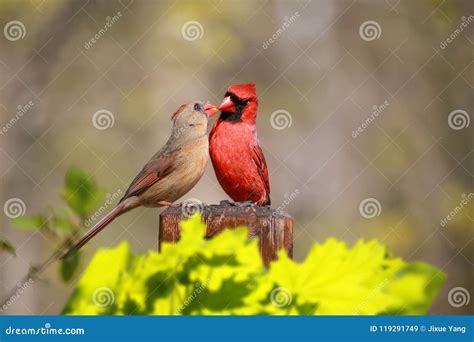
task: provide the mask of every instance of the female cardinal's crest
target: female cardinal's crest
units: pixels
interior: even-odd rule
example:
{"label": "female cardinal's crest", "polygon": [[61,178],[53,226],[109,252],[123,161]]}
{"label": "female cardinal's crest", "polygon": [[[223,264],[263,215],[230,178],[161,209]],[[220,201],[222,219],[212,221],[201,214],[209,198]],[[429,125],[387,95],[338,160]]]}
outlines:
{"label": "female cardinal's crest", "polygon": [[235,94],[238,98],[243,99],[257,99],[256,94],[256,90],[255,83],[248,83],[250,84],[245,84],[233,85],[228,88],[228,92]]}
{"label": "female cardinal's crest", "polygon": [[182,105],[172,114],[171,119],[173,121],[175,121],[177,117],[188,105],[189,104],[184,104]]}

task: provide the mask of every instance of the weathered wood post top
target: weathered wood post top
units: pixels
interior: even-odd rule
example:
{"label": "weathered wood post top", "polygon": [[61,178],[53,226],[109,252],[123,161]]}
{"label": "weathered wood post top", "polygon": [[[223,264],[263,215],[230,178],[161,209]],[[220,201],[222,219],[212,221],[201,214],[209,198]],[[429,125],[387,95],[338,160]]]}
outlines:
{"label": "weathered wood post top", "polygon": [[[237,206],[226,203],[217,205],[207,205],[200,207],[203,219],[207,226],[206,237],[210,238],[227,228],[234,228],[238,226],[245,226],[249,227],[249,238],[258,236],[260,243],[260,253],[266,266],[271,261],[276,259],[278,250],[285,249],[291,258],[293,255],[293,219],[287,214],[278,210],[268,207],[246,206]],[[187,210],[181,206],[169,207],[160,214],[159,241],[159,247],[164,242],[178,242],[180,235],[179,221],[186,219]]]}

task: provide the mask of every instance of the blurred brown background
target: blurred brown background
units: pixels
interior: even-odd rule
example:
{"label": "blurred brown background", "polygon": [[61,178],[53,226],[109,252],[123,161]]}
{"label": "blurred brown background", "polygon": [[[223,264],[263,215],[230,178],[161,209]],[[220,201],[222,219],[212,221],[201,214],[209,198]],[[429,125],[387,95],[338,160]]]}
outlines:
{"label": "blurred brown background", "polygon": [[[0,112],[0,125],[7,129],[0,136],[1,205],[13,197],[24,201],[27,215],[40,211],[47,205],[61,203],[58,194],[66,168],[74,164],[90,172],[110,194],[125,188],[149,157],[166,141],[170,130],[170,116],[179,105],[200,98],[217,104],[229,84],[255,81],[260,101],[258,128],[270,172],[273,206],[285,208],[296,220],[295,259],[302,260],[312,244],[333,236],[352,244],[358,239],[376,238],[386,244],[395,256],[432,263],[448,274],[448,280],[430,313],[436,314],[465,314],[472,310],[474,298],[459,308],[449,304],[448,291],[459,286],[474,296],[473,185],[473,83],[474,3],[470,0],[444,1],[310,1],[130,1],[10,1],[0,1]],[[0,237],[10,239],[17,247],[17,257],[0,254],[0,298],[26,273],[29,264],[45,259],[53,246],[43,234],[17,231],[2,212]],[[139,209],[119,219],[91,242],[87,253],[89,257],[98,246],[111,246],[127,238],[138,252],[157,248],[158,210]],[[72,288],[61,283],[53,266],[45,276],[27,289],[5,313],[14,314],[58,314]],[[214,203],[226,198],[209,166],[204,178],[186,197]],[[102,109],[105,118],[98,130],[92,116]],[[26,112],[12,124],[7,125],[20,109]],[[376,213],[363,211],[366,198]],[[460,207],[445,226],[440,221]]]}

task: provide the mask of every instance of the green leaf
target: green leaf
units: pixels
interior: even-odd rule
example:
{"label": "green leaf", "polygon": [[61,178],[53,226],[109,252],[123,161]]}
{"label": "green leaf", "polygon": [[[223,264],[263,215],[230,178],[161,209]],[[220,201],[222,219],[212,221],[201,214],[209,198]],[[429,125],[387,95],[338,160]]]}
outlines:
{"label": "green leaf", "polygon": [[[71,314],[118,314],[213,315],[236,314],[242,315],[275,314],[283,315],[292,314],[383,314],[390,313],[421,314],[426,313],[444,281],[444,275],[434,267],[421,263],[408,264],[398,258],[391,258],[385,247],[375,240],[367,242],[360,241],[350,249],[344,242],[330,239],[321,244],[315,244],[304,262],[297,263],[288,258],[285,252],[281,251],[278,260],[272,263],[269,270],[262,265],[256,238],[249,241],[247,228],[227,229],[211,239],[204,239],[206,228],[198,214],[181,223],[181,239],[177,244],[163,243],[161,253],[151,251],[146,255],[132,256],[127,245],[122,244],[113,249],[99,251],[85,272],[77,288],[69,301],[65,312]],[[93,290],[103,285],[113,291],[115,302],[106,309],[99,308],[91,302]]]}
{"label": "green leaf", "polygon": [[72,278],[76,272],[79,266],[80,262],[80,254],[79,252],[75,252],[70,255],[66,258],[61,260],[59,265],[60,267],[59,269],[61,277],[64,282],[69,282]]}
{"label": "green leaf", "polygon": [[[366,242],[360,241],[351,249],[347,248],[346,244],[329,238],[324,244],[317,244],[313,247],[305,261],[301,264],[297,264],[290,260],[284,253],[280,253],[279,261],[272,263],[268,277],[262,281],[273,283],[275,287],[285,289],[290,293],[293,300],[287,309],[291,312],[299,313],[297,306],[311,303],[317,308],[315,313],[328,315],[333,314],[373,314],[382,312],[393,306],[400,305],[400,298],[387,290],[387,286],[403,265],[402,261],[398,259],[386,259],[386,249],[375,241]],[[275,311],[270,302],[264,309],[270,312]]]}
{"label": "green leaf", "polygon": [[15,255],[15,248],[9,241],[5,240],[0,240],[0,251],[4,251],[13,255]]}
{"label": "green leaf", "polygon": [[77,228],[78,230],[78,225],[74,222],[72,218],[70,217],[69,210],[62,208],[54,208],[53,211],[54,213],[52,221],[50,225],[50,229],[51,229],[58,233],[64,234],[68,234],[73,233]]}
{"label": "green leaf", "polygon": [[438,292],[446,279],[446,275],[442,272],[434,267],[422,262],[417,262],[407,265],[400,270],[389,287],[390,292],[403,300],[405,304],[401,307],[393,308],[386,313],[390,314],[397,314],[420,315],[424,314],[428,311]]}
{"label": "green leaf", "polygon": [[94,209],[104,200],[104,193],[98,186],[91,176],[76,167],[71,167],[67,172],[65,178],[65,187],[62,192],[62,197],[73,211],[78,215],[82,217],[85,217],[91,214]]}
{"label": "green leaf", "polygon": [[110,314],[116,311],[115,303],[116,299],[123,275],[129,268],[131,255],[129,245],[124,242],[115,248],[106,250],[99,250],[95,255],[83,275],[64,310],[63,314],[83,314],[87,315]]}
{"label": "green leaf", "polygon": [[31,216],[23,216],[12,219],[12,223],[18,227],[19,229],[26,230],[38,230],[47,228],[47,220],[44,216],[40,215],[35,215]]}

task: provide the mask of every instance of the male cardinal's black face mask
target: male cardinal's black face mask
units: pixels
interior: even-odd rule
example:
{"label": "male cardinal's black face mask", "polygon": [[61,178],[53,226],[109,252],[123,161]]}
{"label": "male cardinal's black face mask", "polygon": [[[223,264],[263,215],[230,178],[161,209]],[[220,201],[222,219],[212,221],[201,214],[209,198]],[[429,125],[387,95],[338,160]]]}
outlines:
{"label": "male cardinal's black face mask", "polygon": [[243,112],[247,106],[248,100],[239,98],[237,95],[231,92],[226,92],[225,97],[221,104],[219,108],[222,112],[220,117],[222,121],[238,122],[242,121],[241,117],[242,117]]}

